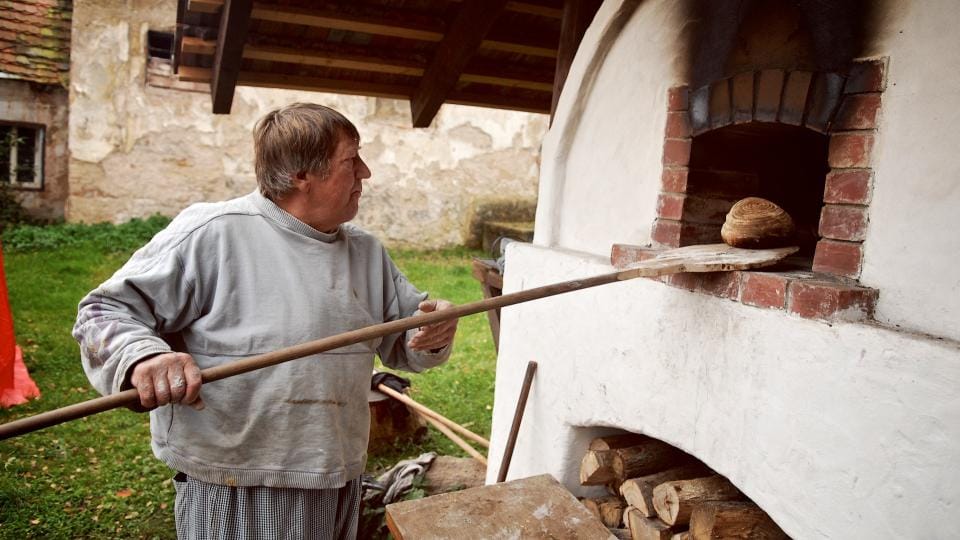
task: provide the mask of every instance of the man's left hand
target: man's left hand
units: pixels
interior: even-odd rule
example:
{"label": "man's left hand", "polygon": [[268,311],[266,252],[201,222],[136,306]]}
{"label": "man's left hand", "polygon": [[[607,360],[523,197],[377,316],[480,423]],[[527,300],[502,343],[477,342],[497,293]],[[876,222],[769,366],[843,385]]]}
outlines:
{"label": "man's left hand", "polygon": [[[445,347],[452,343],[457,329],[458,319],[451,320],[422,327],[408,342],[409,347],[414,350],[421,351],[427,350],[436,351]],[[445,300],[438,299],[423,301],[417,307],[422,314],[451,308],[455,305]]]}

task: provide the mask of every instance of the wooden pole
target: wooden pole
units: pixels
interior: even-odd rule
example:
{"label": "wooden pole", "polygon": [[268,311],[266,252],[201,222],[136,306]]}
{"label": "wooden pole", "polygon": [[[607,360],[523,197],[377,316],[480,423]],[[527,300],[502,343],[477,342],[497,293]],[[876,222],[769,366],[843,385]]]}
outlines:
{"label": "wooden pole", "polygon": [[396,391],[382,384],[377,386],[377,390],[403,403],[412,408],[423,416],[429,416],[453,430],[478,443],[488,449],[490,445],[488,440],[467,429],[461,425],[445,417],[423,405],[404,394]]}
{"label": "wooden pole", "polygon": [[[700,245],[668,250],[653,258],[621,271],[543,286],[393,321],[374,325],[208,368],[201,371],[202,380],[205,384],[289,361],[429,325],[533,300],[641,277],[653,277],[682,272],[711,272],[749,269],[773,265],[796,251],[797,247],[760,250],[733,248],[724,244]],[[120,392],[0,425],[0,441],[5,439],[116,408],[135,404],[140,401],[136,388]]]}
{"label": "wooden pole", "polygon": [[430,423],[438,430],[445,435],[452,441],[465,451],[472,457],[477,460],[485,466],[488,464],[486,458],[446,426],[433,417],[419,411],[416,411],[419,415]]}
{"label": "wooden pole", "polygon": [[526,404],[533,378],[537,368],[537,363],[533,361],[528,362],[525,375],[510,431],[502,459],[497,481],[499,483],[505,481],[509,468]]}

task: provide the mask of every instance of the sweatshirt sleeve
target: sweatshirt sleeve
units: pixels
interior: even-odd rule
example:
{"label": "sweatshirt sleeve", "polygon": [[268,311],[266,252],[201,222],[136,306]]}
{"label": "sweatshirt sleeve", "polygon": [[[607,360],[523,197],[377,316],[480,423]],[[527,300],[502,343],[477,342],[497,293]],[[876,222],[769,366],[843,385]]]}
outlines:
{"label": "sweatshirt sleeve", "polygon": [[82,299],[78,307],[78,316],[72,334],[79,344],[84,371],[94,387],[103,395],[120,391],[128,372],[138,361],[155,354],[171,352],[171,347],[161,336],[176,332],[187,326],[197,315],[194,298],[196,280],[185,274],[182,260],[176,249],[171,248],[161,233],[146,246],[134,254],[128,262],[109,279]]}
{"label": "sweatshirt sleeve", "polygon": [[[382,363],[391,368],[414,372],[418,372],[443,364],[449,357],[453,346],[448,346],[435,352],[413,350],[407,344],[418,329],[412,329],[402,335],[396,334],[384,337],[378,350]],[[420,291],[408,281],[385,253],[384,273],[385,287],[392,293],[385,304],[384,323],[419,314],[418,305],[429,296]]]}

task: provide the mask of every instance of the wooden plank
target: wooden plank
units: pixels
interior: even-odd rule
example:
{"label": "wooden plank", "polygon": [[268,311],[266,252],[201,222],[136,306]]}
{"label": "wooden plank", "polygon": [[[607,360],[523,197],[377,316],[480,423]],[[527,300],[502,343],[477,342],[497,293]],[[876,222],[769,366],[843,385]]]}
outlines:
{"label": "wooden plank", "polygon": [[535,41],[527,39],[516,39],[504,37],[502,38],[494,38],[484,39],[481,44],[481,49],[512,53],[549,58],[556,58],[558,54],[556,46],[549,46],[541,41]]}
{"label": "wooden plank", "polygon": [[467,64],[477,51],[483,39],[501,12],[506,0],[466,0],[460,7],[456,17],[443,39],[437,46],[435,54],[411,100],[411,112],[414,127],[425,127],[429,126],[443,102],[455,85]]}
{"label": "wooden plank", "polygon": [[387,505],[386,510],[387,525],[398,540],[422,540],[456,538],[573,538],[587,540],[609,539],[611,535],[607,528],[549,474],[532,477]]}
{"label": "wooden plank", "polygon": [[447,98],[446,103],[495,108],[545,114],[549,113],[550,95],[545,93],[542,98],[508,95],[493,93],[485,93],[461,91],[455,91]]}
{"label": "wooden plank", "polygon": [[187,4],[187,11],[198,13],[209,13],[213,14],[218,13],[223,6],[224,0],[189,0]]}
{"label": "wooden plank", "polygon": [[598,0],[565,0],[564,7],[564,14],[561,24],[561,35],[557,53],[557,63],[555,74],[551,107],[551,121],[572,62],[586,29],[592,21],[602,1]]}
{"label": "wooden plank", "polygon": [[563,8],[554,7],[545,3],[541,3],[517,1],[508,1],[505,8],[506,10],[521,13],[529,14],[549,18],[558,19],[562,19],[563,12]]}
{"label": "wooden plank", "polygon": [[216,42],[212,40],[204,40],[201,38],[189,36],[183,36],[181,40],[181,45],[180,50],[184,53],[188,53],[206,55],[214,55],[216,51]]}
{"label": "wooden plank", "polygon": [[318,66],[333,68],[421,77],[425,69],[421,63],[412,61],[381,58],[328,51],[315,51],[272,46],[249,46],[244,52],[244,58],[247,59]]}
{"label": "wooden plank", "polygon": [[[366,96],[385,97],[393,99],[409,99],[412,87],[367,82],[304,76],[297,76],[274,73],[252,72],[245,71],[238,74],[237,85],[242,86],[314,91]],[[190,67],[182,66],[178,77],[181,81],[192,82],[211,82],[212,72],[209,68]]]}
{"label": "wooden plank", "polygon": [[342,30],[425,41],[438,42],[443,39],[444,29],[441,23],[431,24],[423,20],[417,20],[395,9],[380,15],[367,15],[361,16],[336,11],[299,8],[256,2],[253,7],[252,18],[261,20]]}
{"label": "wooden plank", "polygon": [[211,85],[211,91],[214,114],[229,114],[231,108],[236,85],[241,66],[243,50],[248,31],[253,0],[225,0],[221,15],[213,72],[213,79]]}

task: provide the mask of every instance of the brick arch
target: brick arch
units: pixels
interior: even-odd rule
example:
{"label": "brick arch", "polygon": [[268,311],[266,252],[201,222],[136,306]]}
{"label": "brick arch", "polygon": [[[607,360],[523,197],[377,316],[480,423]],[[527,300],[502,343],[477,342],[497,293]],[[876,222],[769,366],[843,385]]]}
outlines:
{"label": "brick arch", "polygon": [[[877,293],[854,282],[860,277],[873,178],[871,160],[882,94],[885,88],[887,59],[854,60],[847,74],[770,69],[743,73],[694,89],[681,85],[668,90],[667,117],[664,141],[661,186],[651,238],[655,246],[668,247],[719,241],[719,227],[706,227],[684,218],[696,209],[686,194],[693,137],[727,126],[755,122],[772,122],[807,128],[829,136],[828,165],[812,272],[745,272],[723,277],[683,275],[665,280],[672,285],[733,299],[761,307],[784,309],[804,317],[828,319],[860,313],[856,318],[871,318]],[[615,246],[611,256],[616,266],[648,257],[650,249]]]}

